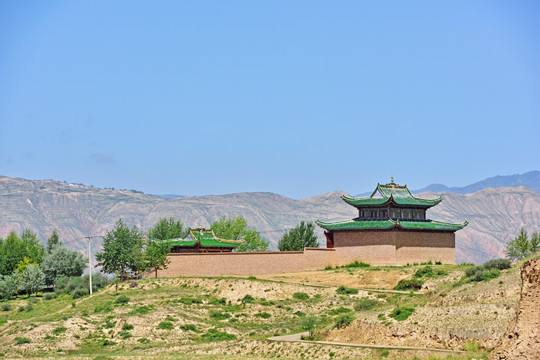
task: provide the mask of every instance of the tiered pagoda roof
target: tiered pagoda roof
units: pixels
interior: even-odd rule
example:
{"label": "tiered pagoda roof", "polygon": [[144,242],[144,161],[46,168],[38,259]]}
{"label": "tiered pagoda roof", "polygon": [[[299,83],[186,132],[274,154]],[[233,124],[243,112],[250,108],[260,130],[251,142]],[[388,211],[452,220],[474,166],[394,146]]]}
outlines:
{"label": "tiered pagoda roof", "polygon": [[454,232],[465,227],[469,223],[454,224],[430,220],[426,218],[425,213],[427,209],[438,204],[442,201],[441,197],[434,199],[424,199],[415,197],[406,186],[402,186],[395,184],[392,177],[392,181],[388,184],[383,185],[379,184],[370,196],[357,198],[344,195],[341,197],[346,203],[359,209],[359,217],[351,220],[336,222],[329,222],[315,221],[319,226],[329,231],[342,230],[346,231],[351,230],[386,230],[395,229],[429,231],[450,231]]}
{"label": "tiered pagoda roof", "polygon": [[427,199],[415,198],[406,186],[401,186],[394,183],[392,178],[392,183],[383,185],[379,184],[378,183],[376,188],[370,196],[357,198],[351,197],[346,195],[342,195],[342,199],[349,204],[356,207],[370,207],[391,204],[407,206],[414,206],[428,208],[436,205],[442,201],[441,197],[434,199]]}
{"label": "tiered pagoda roof", "polygon": [[174,239],[170,242],[171,246],[186,247],[193,247],[216,248],[235,248],[241,244],[244,240],[229,240],[220,238],[216,236],[212,229],[208,229],[201,228],[197,229],[190,229],[189,234],[185,239]]}

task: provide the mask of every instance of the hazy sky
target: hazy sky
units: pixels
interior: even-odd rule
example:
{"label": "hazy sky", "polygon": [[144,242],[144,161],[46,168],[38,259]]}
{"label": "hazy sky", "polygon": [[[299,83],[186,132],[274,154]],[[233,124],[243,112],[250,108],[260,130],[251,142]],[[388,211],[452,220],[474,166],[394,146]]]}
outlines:
{"label": "hazy sky", "polygon": [[0,1],[0,175],[33,179],[54,179],[97,186],[140,190],[147,193],[197,195],[270,190],[296,199],[338,189],[354,194],[374,189],[377,182],[388,182],[393,174],[397,182],[417,189],[434,182],[459,187],[490,176],[521,173],[540,168],[540,1],[224,1]]}

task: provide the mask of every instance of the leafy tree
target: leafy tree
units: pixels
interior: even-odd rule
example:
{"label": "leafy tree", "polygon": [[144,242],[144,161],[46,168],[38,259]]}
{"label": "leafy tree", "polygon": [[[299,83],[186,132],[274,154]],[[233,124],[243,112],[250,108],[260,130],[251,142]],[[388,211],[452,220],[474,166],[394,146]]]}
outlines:
{"label": "leafy tree", "polygon": [[149,239],[162,240],[166,240],[186,237],[188,232],[186,228],[185,230],[182,222],[171,217],[172,218],[164,218],[160,219],[156,225],[149,230],[148,235]]}
{"label": "leafy tree", "polygon": [[20,286],[26,291],[28,295],[35,293],[44,285],[45,276],[43,272],[38,265],[31,264],[27,266],[25,270],[22,273],[20,277]]}
{"label": "leafy tree", "polygon": [[505,244],[506,256],[507,258],[515,261],[520,260],[526,257],[535,253],[539,250],[540,239],[540,235],[538,232],[533,234],[531,239],[529,240],[527,232],[524,228],[520,228],[520,234],[512,240]]}
{"label": "leafy tree", "polygon": [[59,234],[58,233],[56,229],[53,229],[52,233],[51,234],[47,240],[47,253],[51,253],[52,250],[55,246],[60,244]]}
{"label": "leafy tree", "polygon": [[37,262],[33,262],[29,257],[25,256],[24,256],[23,260],[22,260],[17,264],[17,268],[15,269],[15,273],[20,274],[22,274],[26,269],[29,265],[38,265]]}
{"label": "leafy tree", "polygon": [[87,264],[87,259],[80,253],[74,250],[69,249],[61,244],[59,245],[53,245],[51,251],[44,258],[40,266],[45,275],[45,281],[46,285],[54,285],[59,276],[76,277],[80,277],[83,273]]}
{"label": "leafy tree", "polygon": [[302,321],[302,328],[307,331],[308,331],[309,337],[311,340],[314,337],[317,323],[317,317],[313,316],[306,316]]}
{"label": "leafy tree", "polygon": [[0,275],[10,275],[16,270],[18,265],[22,262],[26,256],[29,260],[29,263],[39,263],[41,260],[45,252],[35,233],[28,229],[25,229],[19,238],[15,232],[11,232],[6,239],[0,242]]}
{"label": "leafy tree", "polygon": [[113,230],[106,233],[103,244],[103,251],[95,255],[99,265],[102,266],[104,272],[109,273],[114,273],[119,275],[119,277],[124,278],[128,270],[136,271],[144,267],[143,250],[143,234],[135,227],[130,228],[119,218]]}
{"label": "leafy tree", "polygon": [[156,279],[157,277],[157,271],[163,269],[167,268],[169,261],[167,255],[170,251],[171,247],[169,240],[155,240],[149,239],[146,243],[145,255],[146,267],[154,270]]}
{"label": "leafy tree", "polygon": [[318,243],[317,238],[314,233],[314,224],[311,222],[306,222],[302,221],[295,228],[288,231],[283,235],[278,244],[278,249],[281,251],[302,251],[306,247],[319,247]]}
{"label": "leafy tree", "polygon": [[15,273],[11,275],[0,275],[0,299],[10,299],[12,296],[17,294],[19,285],[19,277]]}
{"label": "leafy tree", "polygon": [[247,220],[242,217],[228,218],[224,216],[219,219],[219,220],[212,223],[211,228],[218,237],[231,240],[243,240],[243,243],[236,247],[235,251],[240,252],[258,252],[267,251],[268,245],[269,245],[268,241],[261,237],[260,233],[254,229],[248,226]]}

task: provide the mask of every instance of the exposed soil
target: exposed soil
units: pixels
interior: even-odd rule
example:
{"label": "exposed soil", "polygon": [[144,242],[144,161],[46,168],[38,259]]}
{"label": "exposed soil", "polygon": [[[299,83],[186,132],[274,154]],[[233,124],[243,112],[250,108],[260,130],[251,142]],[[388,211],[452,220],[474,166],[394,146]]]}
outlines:
{"label": "exposed soil", "polygon": [[521,292],[521,297],[516,308],[515,314],[515,318],[510,324],[501,342],[490,355],[489,359],[493,360],[528,359],[540,359],[540,258],[535,258],[524,263],[521,269],[521,277],[522,281]]}

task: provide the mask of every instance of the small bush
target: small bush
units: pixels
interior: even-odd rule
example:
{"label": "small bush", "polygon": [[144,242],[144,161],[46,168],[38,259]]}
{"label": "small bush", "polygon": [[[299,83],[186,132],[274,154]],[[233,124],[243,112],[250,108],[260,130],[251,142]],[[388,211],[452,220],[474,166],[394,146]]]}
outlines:
{"label": "small bush", "polygon": [[241,300],[242,303],[252,303],[255,299],[254,297],[249,294],[246,294]]}
{"label": "small bush", "polygon": [[126,304],[130,302],[130,298],[124,295],[121,295],[117,297],[114,302],[116,304]]}
{"label": "small bush", "polygon": [[181,303],[187,305],[198,304],[202,304],[202,300],[197,298],[187,297],[186,297],[173,301],[176,302]]}
{"label": "small bush", "polygon": [[254,315],[255,317],[259,317],[262,318],[267,319],[271,317],[271,314],[270,314],[266,312],[260,312]]}
{"label": "small bush", "polygon": [[128,331],[121,331],[120,334],[121,337],[125,339],[132,337],[132,334]]}
{"label": "small bush", "polygon": [[6,303],[2,305],[1,310],[4,311],[10,311],[12,308],[10,304]]}
{"label": "small bush", "polygon": [[84,297],[89,295],[89,289],[87,288],[77,288],[70,292],[70,294],[74,300],[75,299],[76,299]]}
{"label": "small bush", "polygon": [[227,319],[231,317],[231,314],[227,313],[225,313],[218,311],[211,311],[210,313],[210,317],[215,319],[218,320],[223,320]]}
{"label": "small bush", "polygon": [[423,282],[422,280],[416,279],[412,278],[414,279],[407,280],[409,279],[404,279],[400,280],[400,281],[394,289],[395,290],[407,291],[412,290],[419,290],[422,288]]}
{"label": "small bush", "polygon": [[469,341],[463,346],[463,350],[471,352],[477,352],[479,351],[479,347],[478,343],[477,343],[473,341]]}
{"label": "small bush", "polygon": [[18,308],[18,312],[24,312],[25,311],[25,307],[24,306],[21,306]]}
{"label": "small bush", "polygon": [[511,268],[511,261],[507,259],[494,259],[496,260],[491,260],[483,264],[482,267],[487,270],[494,268],[498,269],[499,270],[503,270]]}
{"label": "small bush", "polygon": [[362,298],[355,304],[354,309],[354,310],[359,311],[366,311],[371,309],[378,305],[378,301],[373,299],[366,298]]}
{"label": "small bush", "polygon": [[171,322],[165,321],[162,322],[161,321],[157,327],[159,329],[167,330],[171,330],[175,327],[174,326]]}
{"label": "small bush", "polygon": [[230,333],[220,331],[216,329],[209,329],[206,333],[201,336],[202,341],[211,342],[223,341],[234,340],[238,338],[233,334],[228,334]]}
{"label": "small bush", "polygon": [[329,312],[330,315],[336,315],[345,313],[352,312],[352,309],[347,308],[343,307],[339,307],[331,310]]}
{"label": "small bush", "polygon": [[101,344],[102,347],[111,346],[117,345],[116,344],[116,342],[106,339],[102,341]]}
{"label": "small bush", "polygon": [[342,266],[343,267],[348,267],[361,268],[370,267],[370,264],[362,262],[358,260],[354,260],[354,261],[346,265]]}
{"label": "small bush", "polygon": [[180,330],[181,329],[185,331],[195,331],[197,330],[195,325],[193,324],[184,324],[180,326]]}
{"label": "small bush", "polygon": [[383,357],[387,357],[389,354],[389,350],[387,349],[383,349],[381,352],[381,356]]}
{"label": "small bush", "polygon": [[144,305],[131,311],[128,315],[145,315],[149,313],[153,308],[153,306],[150,306]]}
{"label": "small bush", "polygon": [[399,321],[403,321],[407,319],[410,315],[411,316],[415,309],[410,307],[396,307],[389,315],[389,316]]}
{"label": "small bush", "polygon": [[33,310],[33,308],[31,304],[29,304],[25,307],[25,311],[29,312]]}
{"label": "small bush", "polygon": [[19,345],[24,344],[31,343],[31,340],[29,338],[23,337],[16,337],[15,339],[15,343]]}
{"label": "small bush", "polygon": [[56,328],[52,330],[52,332],[54,335],[58,335],[67,331],[67,328],[62,326],[60,327],[56,327]]}
{"label": "small bush", "polygon": [[297,311],[293,314],[299,317],[304,317],[307,315],[303,312],[301,311]]}
{"label": "small bush", "polygon": [[56,298],[56,294],[54,293],[46,293],[44,296],[44,300],[47,300],[48,301],[53,299]]}
{"label": "small bush", "polygon": [[251,280],[255,280],[258,279],[254,276],[250,276],[246,279]]}
{"label": "small bush", "polygon": [[146,344],[150,342],[150,340],[146,338],[141,338],[137,340],[139,342],[143,344]]}
{"label": "small bush", "polygon": [[115,327],[116,323],[116,321],[111,321],[111,319],[106,319],[105,323],[103,327],[107,329],[110,329]]}
{"label": "small bush", "polygon": [[423,277],[430,278],[440,276],[444,276],[448,274],[447,271],[440,269],[435,269],[434,270],[432,266],[426,266],[424,267],[419,269],[415,272],[414,276],[415,278],[419,278]]}
{"label": "small bush", "polygon": [[341,295],[352,294],[358,294],[359,291],[357,289],[349,288],[348,288],[344,286],[340,286],[336,291],[337,294],[343,294]]}
{"label": "small bush", "polygon": [[122,330],[127,331],[134,329],[134,326],[131,324],[126,323],[122,326]]}
{"label": "small bush", "polygon": [[337,318],[334,328],[342,329],[348,326],[355,318],[353,315],[349,314],[343,314]]}
{"label": "small bush", "polygon": [[107,301],[107,302],[96,306],[94,309],[94,313],[108,313],[112,311],[113,311],[112,302],[113,301]]}
{"label": "small bush", "polygon": [[293,298],[300,300],[307,300],[309,299],[309,295],[307,293],[301,292],[297,292],[293,294]]}

